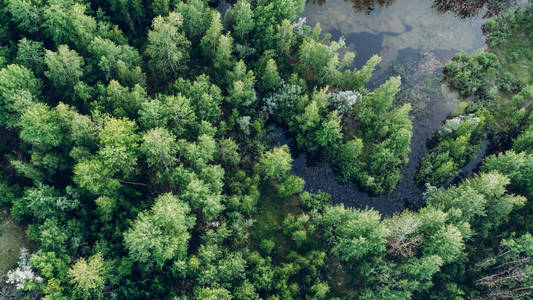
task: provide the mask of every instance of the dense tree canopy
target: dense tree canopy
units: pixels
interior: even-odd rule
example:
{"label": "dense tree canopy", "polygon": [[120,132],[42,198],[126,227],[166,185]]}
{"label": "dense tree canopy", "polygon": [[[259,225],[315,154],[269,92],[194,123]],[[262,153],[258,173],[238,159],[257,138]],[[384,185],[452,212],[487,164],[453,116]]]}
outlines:
{"label": "dense tree canopy", "polygon": [[[0,9],[0,205],[19,223],[34,246],[8,274],[0,274],[0,299],[456,299],[529,298],[533,296],[531,217],[533,213],[533,118],[530,113],[532,95],[531,60],[533,7],[518,10],[487,22],[488,49],[469,56],[460,52],[444,70],[449,84],[468,98],[445,122],[432,141],[416,177],[425,190],[423,203],[392,215],[381,215],[377,210],[349,208],[327,193],[306,191],[306,182],[293,174],[293,155],[303,150],[313,160],[330,162],[339,181],[354,182],[371,194],[388,194],[394,190],[409,159],[412,130],[409,104],[399,105],[394,100],[401,87],[401,77],[391,77],[372,90],[368,84],[382,58],[373,55],[361,69],[351,69],[355,54],[347,50],[344,39],[333,40],[317,24],[312,28],[297,18],[304,8],[305,0],[237,0],[223,13],[215,9],[217,0],[165,0],[3,0]],[[457,177],[461,168],[473,160],[487,143],[491,145],[481,167],[469,178]],[[271,133],[275,126],[294,138],[294,145],[278,145]]]}

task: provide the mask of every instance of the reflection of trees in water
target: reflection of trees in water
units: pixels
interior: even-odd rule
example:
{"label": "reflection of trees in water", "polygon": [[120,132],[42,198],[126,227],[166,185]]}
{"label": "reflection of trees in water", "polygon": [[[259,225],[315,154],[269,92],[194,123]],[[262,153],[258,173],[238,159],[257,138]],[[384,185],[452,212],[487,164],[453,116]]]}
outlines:
{"label": "reflection of trees in water", "polygon": [[[483,11],[486,6],[485,17],[489,17],[498,14],[513,5],[516,4],[517,0],[434,0],[433,5],[441,12],[445,12],[450,11],[461,17],[468,17],[476,15]],[[363,12],[370,13],[376,6],[387,7],[397,0],[344,0],[345,2],[349,1],[353,3],[353,6],[356,12]],[[306,0],[309,2],[316,3],[320,5],[324,4],[328,0]]]}
{"label": "reflection of trees in water", "polygon": [[486,5],[485,17],[493,16],[499,13],[508,8],[516,3],[516,0],[434,0],[434,6],[441,12],[445,12],[450,11],[461,17],[468,17],[479,14],[483,9]]}
{"label": "reflection of trees in water", "polygon": [[[390,5],[396,1],[397,0],[343,0],[346,2],[352,2],[353,4],[354,9],[358,12],[363,12],[370,13],[376,6],[385,7]],[[327,0],[310,0],[314,3],[316,3],[320,5],[324,4]]]}

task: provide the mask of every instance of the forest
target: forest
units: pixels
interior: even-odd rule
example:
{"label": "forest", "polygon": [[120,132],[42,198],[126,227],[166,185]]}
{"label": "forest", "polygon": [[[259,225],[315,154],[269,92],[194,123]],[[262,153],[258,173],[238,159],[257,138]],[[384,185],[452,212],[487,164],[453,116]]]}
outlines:
{"label": "forest", "polygon": [[[11,222],[22,228],[28,246],[17,251],[18,262],[0,271],[0,299],[82,299],[243,299],[529,299],[533,297],[533,32],[533,4],[507,11],[509,1],[478,1],[468,13],[447,1],[435,1],[434,6],[463,16],[479,10],[486,3],[497,8],[483,26],[487,47],[472,54],[458,52],[443,70],[447,84],[463,99],[428,144],[429,152],[420,163],[416,181],[424,190],[424,203],[387,216],[371,208],[361,209],[337,204],[327,192],[308,192],[304,180],[292,173],[294,148],[275,142],[272,127],[279,127],[296,142],[292,146],[316,160],[330,162],[339,181],[353,183],[372,195],[387,195],[395,189],[409,160],[413,130],[411,104],[394,101],[402,86],[402,77],[393,75],[381,84],[370,85],[382,58],[375,54],[360,68],[353,68],[354,55],[343,37],[335,39],[317,24],[307,25],[301,17],[306,0],[232,0],[227,11],[220,11],[215,0],[0,0],[0,223]],[[460,170],[477,156],[484,142],[491,146],[472,176],[458,177]]]}

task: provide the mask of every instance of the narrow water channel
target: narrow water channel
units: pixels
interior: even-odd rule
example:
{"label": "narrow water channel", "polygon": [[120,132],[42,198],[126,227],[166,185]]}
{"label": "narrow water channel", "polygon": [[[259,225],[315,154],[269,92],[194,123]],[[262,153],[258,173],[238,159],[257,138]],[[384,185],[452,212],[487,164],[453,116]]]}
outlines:
{"label": "narrow water channel", "polygon": [[[374,196],[364,192],[355,184],[342,184],[338,182],[329,164],[325,162],[316,162],[308,160],[305,154],[293,152],[295,158],[293,172],[306,181],[306,189],[310,191],[322,190],[331,194],[334,202],[354,207],[365,208],[373,208],[387,215],[403,210],[404,208],[421,204],[423,189],[416,184],[415,177],[421,160],[428,151],[426,143],[436,132],[446,118],[455,108],[458,102],[458,97],[447,89],[443,81],[442,69],[456,52],[463,51],[471,53],[485,46],[485,39],[481,28],[485,20],[480,16],[460,18],[451,13],[441,13],[432,7],[432,0],[410,0],[380,1],[389,5],[370,7],[353,6],[359,2],[339,0],[328,0],[324,1],[309,1],[302,15],[310,26],[320,23],[323,33],[330,33],[333,39],[345,38],[348,49],[357,53],[353,66],[359,68],[374,54],[381,55],[382,61],[376,71],[369,87],[374,88],[393,75],[402,75],[402,90],[397,97],[398,104],[408,102],[412,104],[413,134],[408,164],[402,171],[403,177],[394,191],[389,195]],[[274,131],[280,141],[287,140],[279,129]]]}

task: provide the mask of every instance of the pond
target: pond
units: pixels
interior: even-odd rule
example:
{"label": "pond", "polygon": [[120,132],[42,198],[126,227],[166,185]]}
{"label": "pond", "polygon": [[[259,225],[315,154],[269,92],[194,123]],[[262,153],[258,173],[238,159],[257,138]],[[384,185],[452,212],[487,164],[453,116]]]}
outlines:
{"label": "pond", "polygon": [[[320,23],[323,33],[330,33],[335,41],[344,36],[348,49],[356,53],[356,58],[352,67],[360,68],[372,55],[377,54],[382,57],[382,62],[377,68],[369,88],[374,88],[393,75],[402,75],[402,89],[396,100],[398,104],[410,102],[412,106],[413,133],[409,162],[402,172],[403,176],[395,190],[389,195],[374,196],[364,192],[355,184],[342,184],[338,182],[329,164],[325,162],[308,161],[304,153],[293,153],[295,157],[293,171],[306,181],[306,189],[310,191],[322,190],[331,194],[334,202],[354,207],[365,208],[373,208],[387,215],[400,211],[407,207],[415,207],[422,203],[423,188],[417,185],[415,178],[421,160],[428,152],[426,143],[434,135],[448,115],[453,112],[459,101],[456,94],[448,90],[443,81],[442,69],[456,52],[463,51],[471,53],[485,46],[485,39],[481,28],[484,22],[483,13],[469,18],[460,18],[450,12],[443,13],[434,8],[431,0],[407,0],[361,1],[329,0],[325,1],[309,1],[302,15],[310,26]],[[274,131],[282,141],[283,133],[279,130]],[[384,5],[372,6],[373,2]]]}

